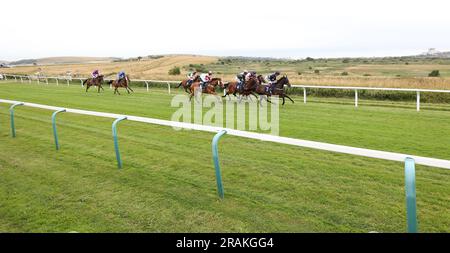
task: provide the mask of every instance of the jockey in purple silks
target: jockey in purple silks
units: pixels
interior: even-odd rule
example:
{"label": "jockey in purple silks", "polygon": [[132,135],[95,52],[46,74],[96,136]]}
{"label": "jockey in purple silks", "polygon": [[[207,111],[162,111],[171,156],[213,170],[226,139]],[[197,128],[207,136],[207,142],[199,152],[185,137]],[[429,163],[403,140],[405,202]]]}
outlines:
{"label": "jockey in purple silks", "polygon": [[99,75],[99,69],[98,71],[97,69],[93,71],[92,74],[92,78],[94,78],[94,79],[98,77]]}

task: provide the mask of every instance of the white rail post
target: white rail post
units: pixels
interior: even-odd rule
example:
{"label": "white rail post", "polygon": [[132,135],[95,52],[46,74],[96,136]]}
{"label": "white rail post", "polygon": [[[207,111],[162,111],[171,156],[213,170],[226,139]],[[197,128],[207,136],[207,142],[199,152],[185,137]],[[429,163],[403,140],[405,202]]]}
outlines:
{"label": "white rail post", "polygon": [[306,97],[306,88],[303,88],[303,98],[305,105],[307,100]]}
{"label": "white rail post", "polygon": [[416,107],[417,111],[420,111],[420,91],[417,91],[417,102]]}
{"label": "white rail post", "polygon": [[23,79],[22,76],[20,77],[21,83],[23,83]]}
{"label": "white rail post", "polygon": [[68,87],[70,85],[69,81],[70,80],[66,78],[67,84]]}
{"label": "white rail post", "polygon": [[81,87],[85,87],[83,85],[83,82],[81,78],[80,77],[80,81]]}
{"label": "white rail post", "polygon": [[29,75],[28,77],[30,85],[32,81],[31,82],[31,77]]}
{"label": "white rail post", "polygon": [[59,85],[58,78],[55,78],[56,82],[57,87]]}
{"label": "white rail post", "polygon": [[355,107],[358,107],[358,91],[359,90],[355,89]]}
{"label": "white rail post", "polygon": [[149,85],[147,81],[144,81],[146,85],[146,89],[148,93],[149,90]]}
{"label": "white rail post", "polygon": [[37,78],[37,84],[40,84],[39,75]]}
{"label": "white rail post", "polygon": [[6,75],[4,75],[4,79],[7,80],[8,80]]}
{"label": "white rail post", "polygon": [[46,79],[46,84],[48,85],[49,84],[48,79],[47,77]]}
{"label": "white rail post", "polygon": [[17,78],[18,77],[14,76],[15,82],[17,82]]}
{"label": "white rail post", "polygon": [[170,84],[171,83],[167,82],[168,86],[168,93],[171,94],[171,89]]}

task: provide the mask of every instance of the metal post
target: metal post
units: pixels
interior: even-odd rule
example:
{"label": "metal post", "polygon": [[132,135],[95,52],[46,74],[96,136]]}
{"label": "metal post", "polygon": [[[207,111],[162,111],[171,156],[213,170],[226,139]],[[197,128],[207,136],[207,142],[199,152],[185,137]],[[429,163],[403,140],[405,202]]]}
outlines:
{"label": "metal post", "polygon": [[219,161],[218,154],[218,142],[221,136],[222,136],[227,133],[224,129],[215,135],[212,142],[212,148],[213,160],[215,168],[216,179],[218,192],[219,197],[222,199],[224,198],[224,192],[223,187],[221,174]]}
{"label": "metal post", "polygon": [[55,78],[56,82],[57,87],[59,84],[58,78]]}
{"label": "metal post", "polygon": [[14,76],[15,82],[17,82],[17,76]]}
{"label": "metal post", "polygon": [[17,106],[24,105],[22,104],[24,103],[21,102],[11,105],[10,109],[11,125],[11,133],[13,138],[17,137],[16,136],[14,120],[14,108]]}
{"label": "metal post", "polygon": [[23,79],[24,78],[20,77],[21,83],[23,83]]}
{"label": "metal post", "polygon": [[66,79],[67,83],[67,86],[71,85],[70,84],[69,79]]}
{"label": "metal post", "polygon": [[417,227],[416,204],[416,197],[415,174],[415,163],[413,158],[405,158],[405,181],[406,203],[407,221],[407,225],[408,233],[417,233]]}
{"label": "metal post", "polygon": [[144,81],[146,85],[146,89],[148,93],[149,90],[149,85],[147,81]]}
{"label": "metal post", "polygon": [[128,118],[124,117],[122,117],[115,120],[112,125],[112,133],[114,142],[114,146],[119,170],[120,169],[122,168],[122,161],[120,155],[118,144],[117,133],[117,123]]}
{"label": "metal post", "polygon": [[83,85],[83,82],[81,78],[80,81],[81,87],[85,87]]}
{"label": "metal post", "polygon": [[37,77],[37,84],[40,84],[40,79],[41,78]]}
{"label": "metal post", "polygon": [[358,107],[358,90],[355,89],[355,107]]}
{"label": "metal post", "polygon": [[5,82],[7,80],[8,80],[6,75],[4,75]]}
{"label": "metal post", "polygon": [[420,91],[417,91],[417,102],[416,107],[417,111],[420,111]]}
{"label": "metal post", "polygon": [[29,82],[31,85],[31,78],[32,77],[28,76]]}
{"label": "metal post", "polygon": [[65,112],[67,110],[65,109],[61,109],[57,111],[55,111],[52,115],[52,121],[53,131],[55,143],[56,150],[59,150],[59,145],[57,133],[56,122],[56,115],[61,112]]}
{"label": "metal post", "polygon": [[304,101],[305,105],[307,100],[306,97],[306,88],[303,88],[303,93]]}
{"label": "metal post", "polygon": [[168,93],[171,94],[171,89],[170,84],[171,83],[167,82],[168,86]]}
{"label": "metal post", "polygon": [[46,84],[48,85],[49,84],[48,79],[47,77],[46,79]]}

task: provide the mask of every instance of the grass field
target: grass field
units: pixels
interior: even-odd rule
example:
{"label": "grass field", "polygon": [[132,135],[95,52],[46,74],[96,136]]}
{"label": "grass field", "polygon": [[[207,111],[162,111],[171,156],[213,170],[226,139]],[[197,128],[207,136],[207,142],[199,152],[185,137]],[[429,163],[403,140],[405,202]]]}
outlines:
{"label": "grass field", "polygon": [[[406,232],[403,164],[399,163],[320,151],[226,136],[222,139],[219,147],[225,193],[224,201],[218,200],[211,156],[211,140],[214,134],[194,131],[175,131],[171,128],[124,121],[119,125],[119,141],[125,169],[119,171],[116,166],[111,133],[112,120],[66,113],[58,115],[58,126],[61,148],[57,153],[54,149],[49,111],[17,106],[16,113],[17,139],[10,138],[8,105],[0,103],[0,231],[15,232],[59,231],[99,232],[114,231],[137,232],[379,232]],[[346,99],[320,99],[321,103],[302,104],[299,96],[294,105],[288,104],[280,110],[280,135],[297,138],[446,159],[450,159],[449,143],[450,119],[447,105],[424,105],[445,109],[414,111],[414,104],[396,103],[397,107],[388,102],[362,101],[357,109]],[[108,89],[102,94],[86,93],[78,86],[32,85],[0,82],[0,98],[66,107],[168,119],[176,109],[170,107],[171,96],[165,90],[153,89],[148,93],[143,89],[137,89],[135,94],[116,96]],[[419,232],[450,232],[450,171],[417,165],[417,196]]]}

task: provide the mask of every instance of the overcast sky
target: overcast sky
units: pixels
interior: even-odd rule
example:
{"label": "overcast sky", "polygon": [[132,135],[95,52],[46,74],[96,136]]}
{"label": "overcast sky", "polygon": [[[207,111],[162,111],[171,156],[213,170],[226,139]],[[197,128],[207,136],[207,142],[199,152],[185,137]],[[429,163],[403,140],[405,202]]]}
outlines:
{"label": "overcast sky", "polygon": [[286,57],[324,57],[405,55],[421,53],[431,46],[443,51],[450,50],[450,1],[440,0],[417,1],[413,0],[376,0],[372,1],[356,0],[310,0],[306,1],[294,0],[261,0],[257,1],[239,0],[166,0],[162,1],[114,0],[38,0],[1,0],[0,5],[0,60],[12,60],[56,56],[108,56],[123,57],[142,56],[152,54],[187,53],[213,55],[232,55]]}

